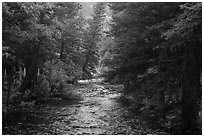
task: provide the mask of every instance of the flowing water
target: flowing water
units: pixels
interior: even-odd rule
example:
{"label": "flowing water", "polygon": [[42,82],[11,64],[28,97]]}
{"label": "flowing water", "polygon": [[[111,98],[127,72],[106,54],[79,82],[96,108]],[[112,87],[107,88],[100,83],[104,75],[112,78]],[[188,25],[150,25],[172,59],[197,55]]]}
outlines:
{"label": "flowing water", "polygon": [[89,81],[81,81],[81,85],[74,91],[79,95],[81,99],[77,100],[59,100],[59,99],[47,101],[37,106],[34,112],[28,113],[23,116],[17,116],[12,120],[3,122],[3,134],[44,134],[58,134],[56,135],[65,134],[73,135],[92,134],[99,135],[103,134],[107,135],[128,134],[132,134],[136,135],[141,134],[166,134],[161,131],[154,129],[153,131],[146,121],[142,121],[140,117],[133,113],[128,110],[128,107],[123,105],[118,99],[121,95],[120,91],[123,89],[120,85],[115,85],[101,84],[97,82]]}

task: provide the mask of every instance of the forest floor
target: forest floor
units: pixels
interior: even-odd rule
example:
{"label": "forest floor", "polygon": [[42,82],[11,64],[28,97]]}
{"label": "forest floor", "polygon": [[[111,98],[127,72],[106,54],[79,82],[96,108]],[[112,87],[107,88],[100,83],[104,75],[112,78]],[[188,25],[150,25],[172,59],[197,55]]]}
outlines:
{"label": "forest floor", "polygon": [[121,91],[123,86],[117,85],[106,84],[95,81],[80,81],[73,89],[75,93],[79,95],[79,99],[72,99],[68,100],[62,99],[57,98],[46,101],[37,105],[34,111],[18,116],[17,114],[15,118],[8,120],[3,120],[3,126],[2,128],[3,134],[31,134],[36,135],[55,134],[59,135],[64,134],[76,135],[89,134],[101,135],[102,134],[106,135],[131,134],[137,135],[156,134],[169,134],[164,132],[161,128],[157,127],[146,120],[141,115],[131,111],[127,104],[121,102],[120,98],[122,94]]}

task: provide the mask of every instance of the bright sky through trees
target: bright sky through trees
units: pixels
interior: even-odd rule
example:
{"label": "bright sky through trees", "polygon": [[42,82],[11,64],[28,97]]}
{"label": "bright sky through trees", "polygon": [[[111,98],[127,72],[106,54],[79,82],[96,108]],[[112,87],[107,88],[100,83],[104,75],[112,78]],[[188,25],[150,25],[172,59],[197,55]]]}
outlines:
{"label": "bright sky through trees", "polygon": [[80,2],[80,3],[82,6],[82,12],[85,18],[90,18],[93,11],[93,10],[92,6],[96,3],[94,2]]}

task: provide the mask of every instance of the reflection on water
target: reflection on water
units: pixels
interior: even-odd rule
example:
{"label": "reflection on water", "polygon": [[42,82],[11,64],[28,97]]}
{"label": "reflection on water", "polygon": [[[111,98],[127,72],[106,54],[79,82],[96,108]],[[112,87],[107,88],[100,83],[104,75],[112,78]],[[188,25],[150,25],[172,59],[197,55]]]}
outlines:
{"label": "reflection on water", "polygon": [[120,105],[122,104],[116,100],[122,95],[118,92],[117,87],[112,85],[112,87],[106,85],[106,86],[94,83],[97,80],[91,80],[87,81],[83,81],[79,81],[80,84],[87,84],[76,91],[81,95],[82,100],[51,100],[46,102],[41,105],[37,106],[35,111],[31,113],[27,114],[23,117],[14,121],[13,120],[9,123],[8,121],[3,121],[3,134],[79,134],[77,135],[84,134],[148,134],[153,132],[147,127],[145,122],[141,122],[137,116],[129,112],[126,106]]}

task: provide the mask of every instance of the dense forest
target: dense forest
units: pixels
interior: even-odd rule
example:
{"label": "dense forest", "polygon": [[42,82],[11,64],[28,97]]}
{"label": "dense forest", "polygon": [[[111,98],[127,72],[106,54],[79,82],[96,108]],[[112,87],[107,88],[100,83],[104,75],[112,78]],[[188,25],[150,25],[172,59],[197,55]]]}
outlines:
{"label": "dense forest", "polygon": [[83,15],[83,6],[79,3],[63,2],[2,2],[2,111],[3,127],[4,125],[4,120],[14,114],[24,111],[33,111],[35,107],[52,98],[59,97],[69,101],[75,94],[70,90],[75,86],[79,85],[80,80],[102,79],[101,84],[119,85],[123,86],[119,100],[130,106],[134,111],[151,119],[155,119],[160,126],[164,127],[166,134],[201,134],[202,128],[202,52],[202,3],[196,2],[175,2],[171,3],[161,2],[137,2],[107,3],[101,2],[92,4],[93,12],[89,18]]}

